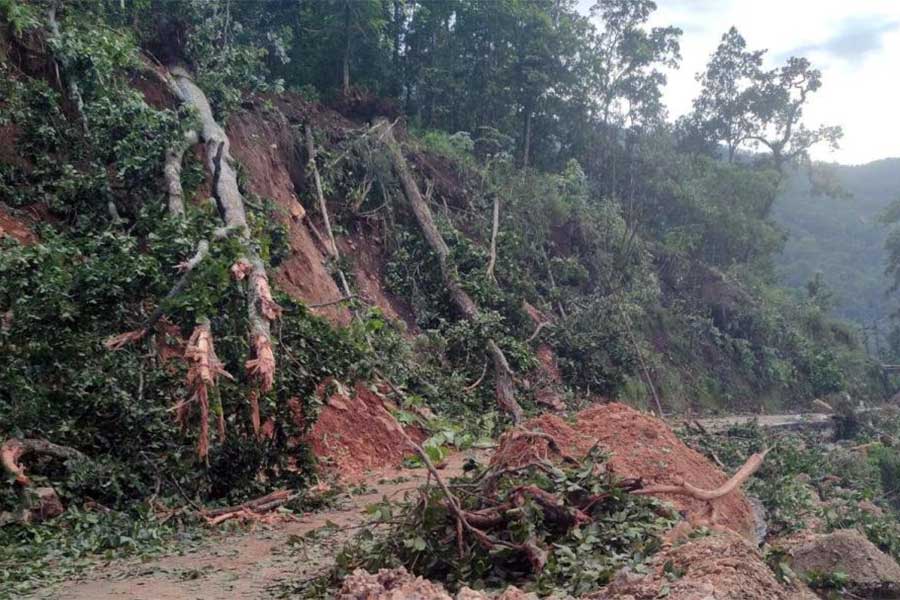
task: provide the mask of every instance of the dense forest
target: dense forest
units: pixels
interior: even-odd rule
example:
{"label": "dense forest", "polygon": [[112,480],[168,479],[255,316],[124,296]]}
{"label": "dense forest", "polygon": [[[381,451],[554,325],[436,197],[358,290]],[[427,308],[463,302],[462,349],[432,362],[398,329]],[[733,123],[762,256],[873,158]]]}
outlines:
{"label": "dense forest", "polygon": [[785,284],[796,289],[801,296],[808,294],[808,285],[819,277],[826,287],[824,293],[829,294],[833,313],[864,328],[872,354],[888,355],[896,351],[888,347],[892,316],[897,309],[897,303],[885,272],[888,265],[888,252],[885,246],[890,228],[882,221],[892,203],[897,200],[900,183],[900,159],[886,159],[858,166],[830,165],[821,167],[839,187],[840,194],[815,194],[808,179],[801,174],[795,175],[785,184],[773,207],[773,219],[785,229],[787,236],[784,249],[777,259],[777,270]]}
{"label": "dense forest", "polygon": [[[684,455],[712,487],[725,483],[720,468],[741,468],[728,494],[760,467],[771,441],[754,428],[740,447],[695,444],[715,465],[677,439],[660,418],[804,411],[823,405],[839,412],[845,438],[872,433],[852,407],[881,404],[897,390],[858,330],[833,314],[866,323],[890,312],[888,266],[900,266],[889,234],[872,228],[897,185],[896,163],[839,170],[839,177],[860,203],[846,206],[831,186],[820,203],[807,193],[822,181],[810,150],[840,144],[841,128],[807,120],[807,104],[827,81],[807,59],[793,56],[773,66],[732,27],[709,58],[691,114],[673,120],[662,101],[666,69],[680,64],[679,28],[648,25],[657,6],[651,0],[600,0],[585,13],[574,0],[221,0],[0,0],[0,457],[8,482],[0,486],[0,574],[14,596],[69,577],[94,556],[157,552],[203,536],[203,526],[323,509],[340,495],[322,492],[376,467],[403,465],[428,470],[417,508],[395,513],[387,499],[371,513],[414,532],[361,540],[338,562],[342,576],[357,568],[402,567],[451,587],[497,588],[514,581],[539,594],[592,592],[654,552],[680,515],[645,497],[666,480],[607,467],[601,427],[643,425]],[[760,496],[775,511],[807,504],[794,476],[821,455],[780,443]],[[438,471],[459,451],[497,446],[492,472],[467,461],[468,483],[445,484]],[[750,536],[750,508],[739,489],[722,513],[731,528]],[[882,550],[897,554],[900,537],[884,518],[865,532]],[[565,460],[520,462],[522,435]],[[285,593],[333,594],[338,575],[331,573]],[[600,425],[571,425],[579,410]],[[840,514],[828,527],[863,523]],[[900,465],[890,448],[877,460]],[[449,542],[460,559],[444,557]]]}

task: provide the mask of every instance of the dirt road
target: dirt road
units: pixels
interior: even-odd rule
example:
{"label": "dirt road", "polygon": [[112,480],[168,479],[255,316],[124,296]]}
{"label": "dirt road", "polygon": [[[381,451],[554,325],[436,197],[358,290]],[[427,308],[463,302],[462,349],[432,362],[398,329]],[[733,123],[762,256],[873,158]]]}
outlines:
{"label": "dirt road", "polygon": [[[365,509],[385,497],[396,499],[424,484],[427,477],[426,469],[392,469],[372,474],[365,492],[351,497],[338,509],[308,514],[291,521],[221,534],[211,534],[199,547],[184,554],[146,560],[130,559],[101,564],[77,580],[66,581],[40,591],[29,597],[68,600],[94,600],[117,599],[142,600],[175,600],[196,599],[211,600],[269,598],[277,596],[281,585],[311,577],[327,569],[343,542],[364,527],[368,516]],[[470,457],[484,458],[476,451],[455,454],[449,458],[441,475],[449,478],[461,474],[464,462]],[[314,541],[304,543],[300,537],[316,530],[323,531]],[[325,528],[331,522],[338,528]]]}
{"label": "dirt road", "polygon": [[[365,525],[367,518],[366,507],[386,497],[396,500],[426,482],[427,472],[423,469],[392,469],[371,473],[365,492],[349,497],[336,509],[313,513],[272,525],[258,525],[254,528],[209,534],[197,547],[180,554],[146,560],[130,559],[101,563],[78,579],[66,581],[42,590],[29,597],[67,600],[103,600],[110,599],[157,600],[267,598],[278,596],[284,584],[312,577],[327,570],[342,544]],[[721,431],[732,426],[756,421],[763,427],[828,426],[830,414],[793,414],[787,415],[736,416],[698,419],[709,431]],[[471,455],[485,461],[485,451],[472,451],[451,455],[442,474],[448,478],[461,474],[463,464]],[[317,530],[322,531],[314,541],[303,542],[301,537]],[[338,528],[325,528],[331,522]]]}

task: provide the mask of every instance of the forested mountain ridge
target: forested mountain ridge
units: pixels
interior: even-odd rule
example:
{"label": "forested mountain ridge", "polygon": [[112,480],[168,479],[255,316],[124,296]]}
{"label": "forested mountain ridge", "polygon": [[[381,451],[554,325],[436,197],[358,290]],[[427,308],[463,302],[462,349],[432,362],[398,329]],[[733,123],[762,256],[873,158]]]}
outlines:
{"label": "forested mountain ridge", "polygon": [[[802,109],[821,84],[821,73],[801,57],[769,70],[733,28],[713,55],[692,115],[672,124],[660,99],[665,67],[679,62],[678,28],[648,26],[655,4],[647,0],[600,0],[588,18],[571,1],[375,0],[316,2],[209,2],[198,0],[71,2],[0,0],[0,460],[10,484],[0,488],[0,572],[24,592],[35,587],[57,559],[159,544],[195,518],[209,525],[286,505],[299,512],[319,503],[320,477],[353,475],[406,461],[436,470],[449,452],[497,437],[539,439],[562,454],[557,443],[522,425],[531,417],[557,425],[580,409],[612,400],[671,416],[808,409],[815,401],[880,403],[893,393],[891,382],[851,328],[829,317],[821,297],[798,298],[777,285],[773,263],[784,239],[770,212],[789,170],[810,166],[809,149],[839,141],[839,127],[807,123]],[[633,495],[642,473],[621,485],[603,468],[605,453],[571,435],[583,457],[514,485],[502,518],[481,512],[473,518],[496,525],[513,513],[536,519],[541,544],[518,534],[498,542],[528,585],[580,594],[607,583],[616,569],[659,547],[660,535],[678,518]],[[437,512],[455,517],[457,586],[503,573],[490,540],[468,521],[461,505],[429,488]],[[558,535],[589,519],[584,511],[597,511],[598,535],[565,543],[602,562],[582,577],[577,558],[548,560]],[[447,552],[444,537],[401,538],[393,551],[438,574],[449,569],[440,557],[422,565],[415,557]],[[579,509],[554,512],[562,527],[545,529],[538,485],[566,487]],[[619,404],[585,410],[647,425],[651,434],[682,443],[659,421]],[[717,468],[678,446],[712,485],[719,485]],[[629,515],[640,526],[626,530],[610,514]],[[472,569],[462,557],[483,550]]]}
{"label": "forested mountain ridge", "polygon": [[900,159],[892,158],[854,166],[832,164],[824,166],[849,196],[816,195],[812,193],[807,179],[799,174],[791,178],[780,193],[773,208],[773,219],[785,228],[787,237],[784,250],[779,254],[776,262],[779,275],[786,284],[806,295],[806,284],[820,271],[831,293],[834,314],[864,326],[879,325],[882,342],[889,329],[889,318],[896,308],[896,302],[889,293],[890,281],[885,276],[888,256],[885,245],[889,230],[879,219],[900,193]]}

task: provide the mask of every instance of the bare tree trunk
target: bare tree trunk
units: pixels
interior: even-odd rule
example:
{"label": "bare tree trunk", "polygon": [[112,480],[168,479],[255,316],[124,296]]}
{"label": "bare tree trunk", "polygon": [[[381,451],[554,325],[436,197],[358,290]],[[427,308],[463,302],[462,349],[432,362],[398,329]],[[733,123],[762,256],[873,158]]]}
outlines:
{"label": "bare tree trunk", "polygon": [[[443,280],[453,302],[466,319],[473,320],[479,316],[478,307],[460,284],[458,271],[449,259],[449,249],[438,230],[429,207],[423,198],[406,162],[399,145],[390,129],[391,125],[386,120],[380,119],[378,126],[385,129],[381,136],[411,209],[427,242],[438,258]],[[503,409],[510,413],[515,421],[519,422],[522,417],[522,410],[514,396],[514,383],[512,377],[512,371],[502,350],[493,339],[489,339],[486,347],[494,362],[495,390],[498,403]]]}
{"label": "bare tree trunk", "polygon": [[207,166],[213,175],[213,194],[216,199],[227,230],[239,232],[245,251],[245,261],[249,263],[248,306],[251,345],[256,356],[248,362],[248,369],[260,377],[263,393],[271,388],[274,363],[272,348],[270,322],[276,318],[280,309],[272,301],[264,265],[252,242],[242,195],[239,190],[230,152],[230,142],[223,128],[216,122],[206,96],[184,69],[176,67],[170,70],[183,102],[194,109],[201,123],[200,136],[206,146]]}
{"label": "bare tree trunk", "polygon": [[[57,73],[58,78],[67,80],[68,93],[75,106],[82,124],[82,129],[85,134],[89,133],[89,124],[84,109],[84,102],[77,82],[66,74],[70,67],[68,59],[61,55],[57,60],[58,68],[62,68],[63,74],[61,78],[58,71]],[[52,4],[48,11],[48,22],[50,26],[51,38],[58,41],[61,37],[58,21],[56,17],[56,6]]]}
{"label": "bare tree trunk", "polygon": [[532,133],[532,126],[533,112],[529,106],[526,110],[526,115],[522,157],[522,169],[528,169],[530,162],[530,152]]}
{"label": "bare tree trunk", "polygon": [[165,158],[164,173],[166,181],[168,194],[168,209],[170,214],[174,216],[185,216],[184,194],[181,179],[183,158],[186,150],[199,141],[196,131],[185,132],[185,137],[167,150]]}
{"label": "bare tree trunk", "polygon": [[[328,211],[321,183],[319,172],[316,163],[316,153],[311,126],[305,125],[305,140],[308,157],[308,164],[313,174],[314,181],[319,207],[323,217],[329,244],[329,251],[333,259],[339,260],[340,256],[331,225]],[[344,294],[349,298],[352,294],[347,279],[342,269],[338,267],[338,273]]]}
{"label": "bare tree trunk", "polygon": [[350,91],[350,64],[351,42],[351,0],[345,0],[344,20],[345,38],[345,43],[342,64],[342,92],[344,96],[348,96]]}
{"label": "bare tree trunk", "polygon": [[492,280],[497,281],[494,274],[497,255],[497,240],[499,228],[500,202],[499,194],[495,194],[494,197],[493,207],[492,230],[490,246],[490,253],[488,265],[486,271],[488,277]]}

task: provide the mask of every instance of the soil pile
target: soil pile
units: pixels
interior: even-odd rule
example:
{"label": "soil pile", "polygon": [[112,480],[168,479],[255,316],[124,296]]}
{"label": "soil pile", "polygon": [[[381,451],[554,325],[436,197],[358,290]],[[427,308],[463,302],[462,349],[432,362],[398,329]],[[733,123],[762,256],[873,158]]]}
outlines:
{"label": "soil pile", "polygon": [[352,393],[332,383],[320,387],[320,393],[324,395],[324,389],[333,388],[320,414],[307,439],[323,470],[336,475],[346,481],[358,481],[363,479],[368,471],[399,465],[405,457],[413,453],[402,435],[402,431],[419,444],[424,438],[422,432],[414,428],[403,428],[385,408],[382,399],[362,383],[357,383]]}
{"label": "soil pile", "polygon": [[[645,486],[676,483],[679,478],[699,488],[714,489],[726,482],[729,477],[699,453],[686,446],[662,420],[618,403],[594,405],[576,414],[572,425],[554,415],[542,415],[503,435],[491,463],[495,466],[517,467],[539,459],[563,460],[567,457],[580,459],[595,446],[612,454],[606,466],[616,475],[624,479],[641,479]],[[752,508],[741,490],[736,491],[716,501],[718,516],[716,524],[733,530],[749,538],[753,537],[754,525]],[[660,498],[669,501],[691,521],[705,519],[709,512],[709,503],[686,496],[661,494]],[[526,432],[541,432],[537,436]]]}
{"label": "soil pile", "polygon": [[[288,229],[289,254],[279,266],[276,280],[279,286],[293,297],[309,304],[320,304],[332,302],[343,296],[325,265],[325,254],[317,245],[307,225],[308,216],[306,209],[314,205],[311,197],[301,202],[294,183],[299,184],[304,172],[302,168],[305,158],[298,149],[295,134],[286,118],[278,119],[262,114],[262,107],[240,113],[228,122],[228,132],[233,145],[231,150],[244,169],[248,177],[249,190],[258,197],[271,199],[279,209],[277,216]],[[343,325],[349,324],[351,316],[346,307],[340,304],[333,304],[313,310],[335,323]]]}
{"label": "soil pile", "polygon": [[602,590],[585,598],[592,600],[649,600],[664,597],[668,600],[810,600],[817,598],[807,589],[785,587],[776,580],[773,573],[763,561],[759,551],[744,538],[732,532],[727,531],[697,539],[658,554],[648,563],[649,573],[643,576],[627,571],[620,572],[614,581]]}
{"label": "soil pile", "polygon": [[789,565],[799,576],[842,572],[847,575],[846,589],[857,597],[900,598],[900,566],[889,556],[880,550],[862,534],[855,530],[840,530],[825,534],[804,532],[783,541],[778,545],[790,556]]}
{"label": "soil pile", "polygon": [[29,226],[23,221],[15,217],[4,209],[3,205],[0,203],[0,240],[5,236],[9,236],[23,244],[30,244],[38,240]]}

